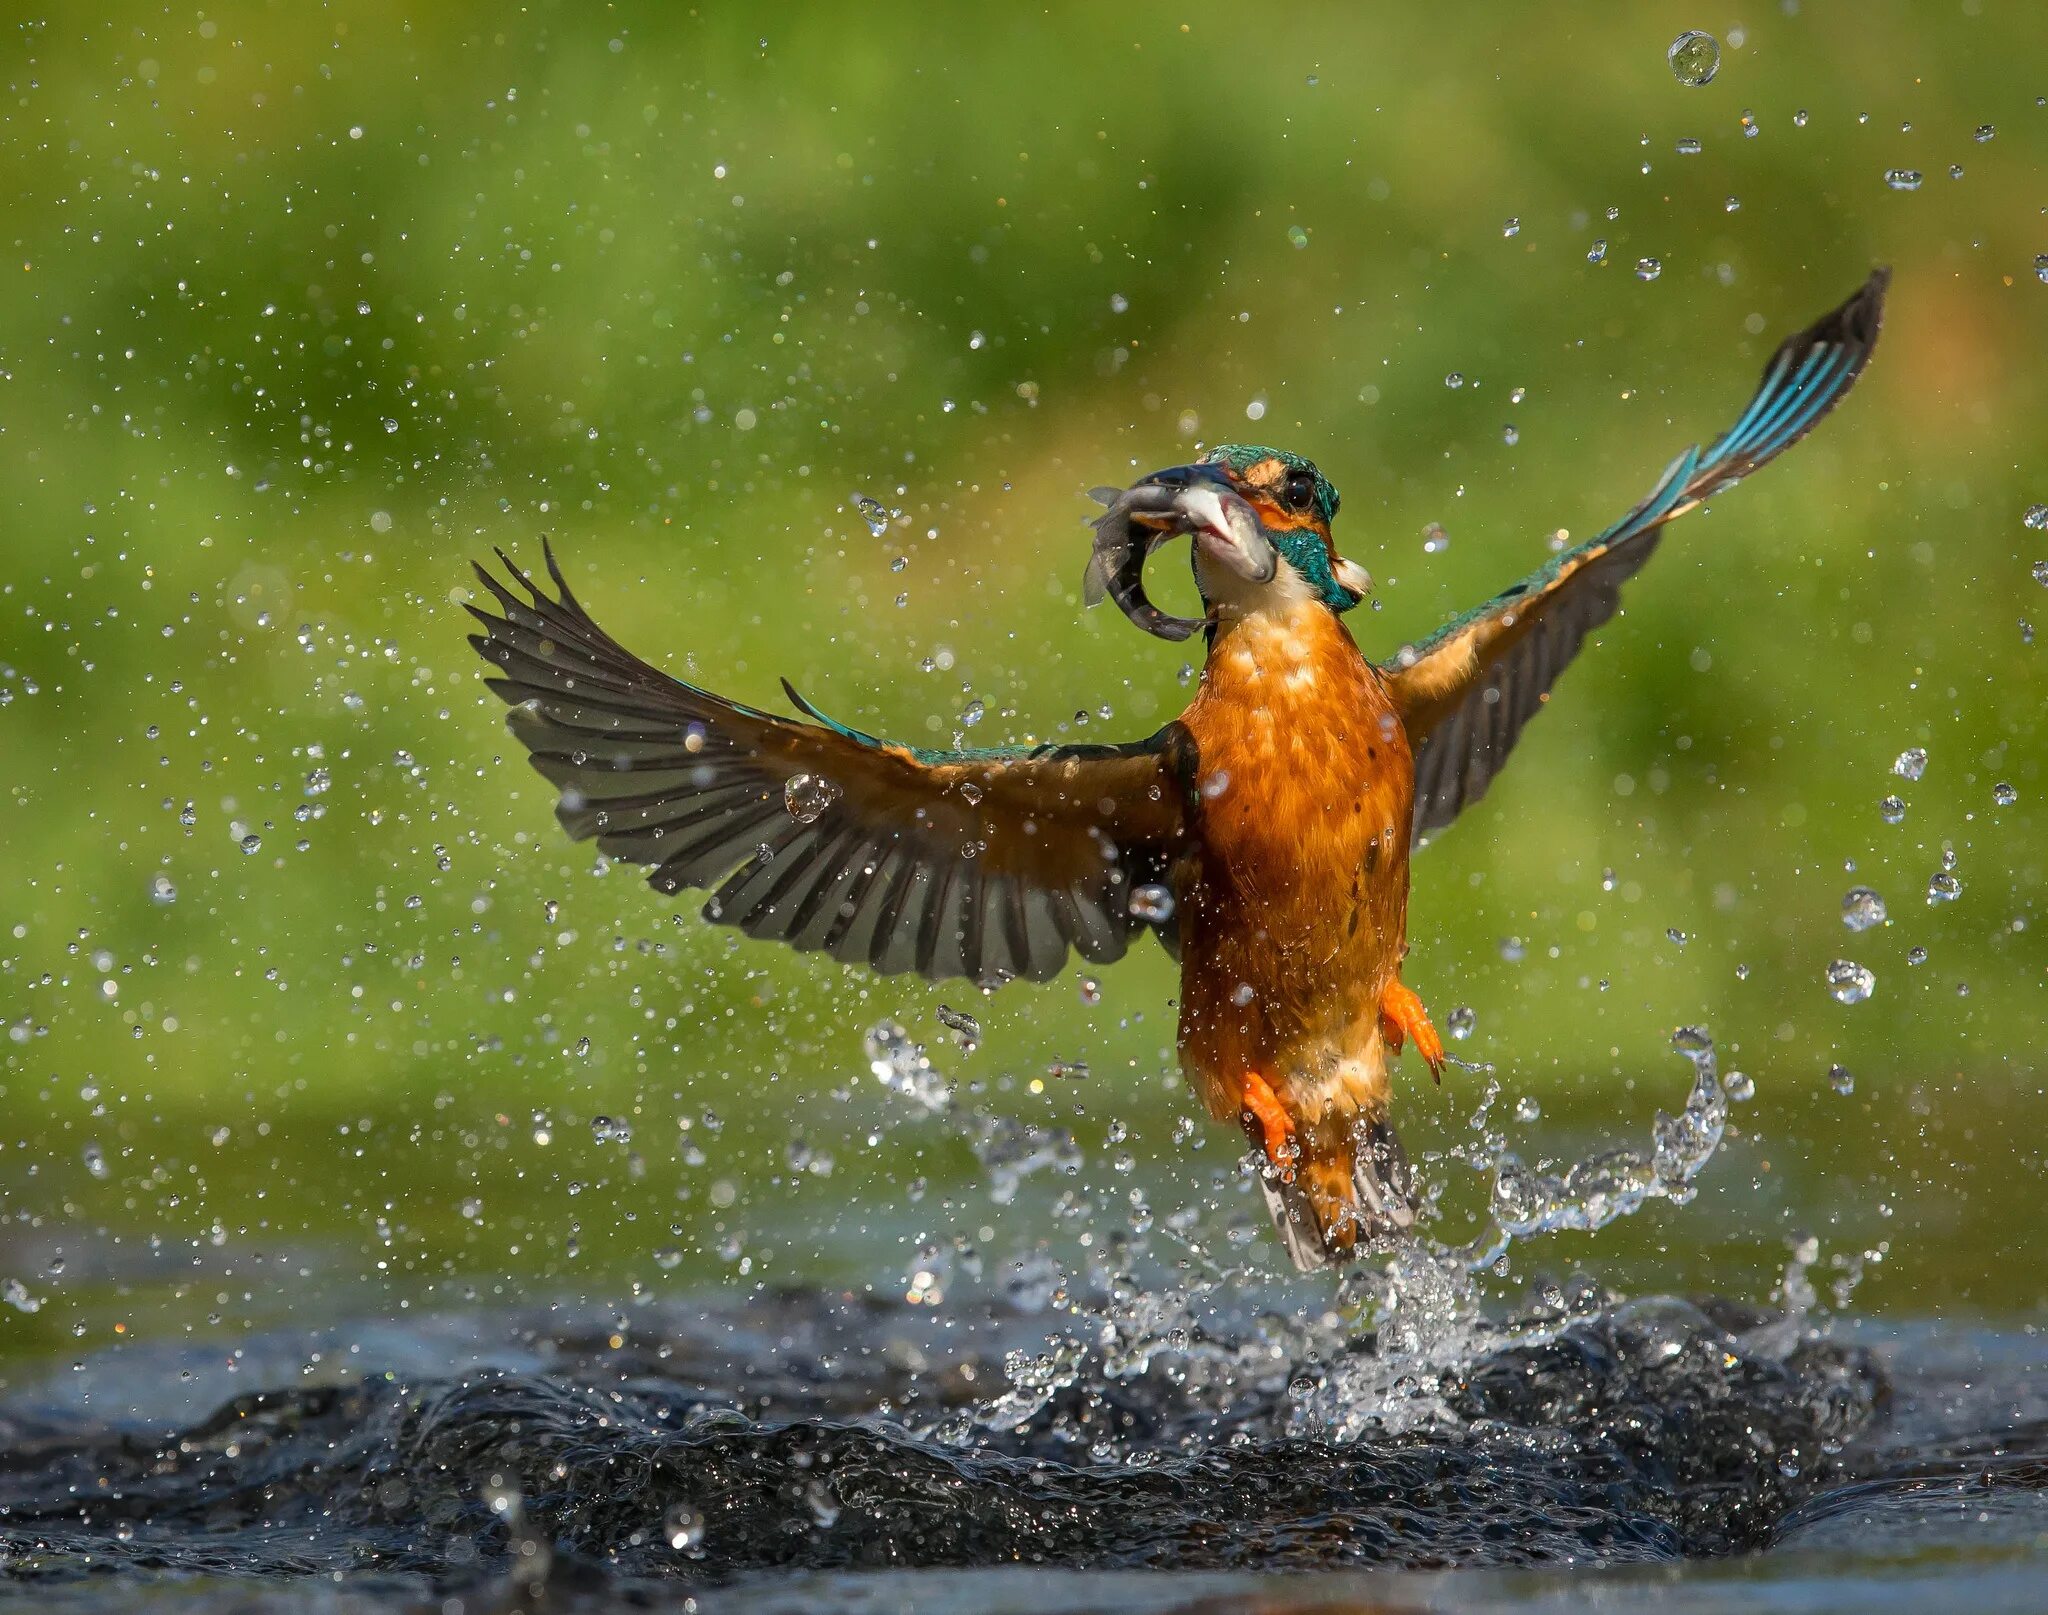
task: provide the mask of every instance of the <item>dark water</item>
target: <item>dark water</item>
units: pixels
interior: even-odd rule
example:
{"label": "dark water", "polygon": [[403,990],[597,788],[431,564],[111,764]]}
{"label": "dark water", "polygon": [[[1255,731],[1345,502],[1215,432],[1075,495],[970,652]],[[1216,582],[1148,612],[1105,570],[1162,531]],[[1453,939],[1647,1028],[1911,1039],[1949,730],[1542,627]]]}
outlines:
{"label": "dark water", "polygon": [[1548,1314],[1461,1325],[1399,1355],[1338,1319],[1233,1314],[1224,1300],[1196,1316],[1135,1288],[1036,1311],[998,1302],[922,1307],[811,1292],[583,1317],[462,1315],[249,1338],[233,1358],[138,1347],[90,1358],[0,1406],[0,1570],[7,1590],[65,1608],[563,1608],[847,1609],[1058,1610],[1636,1607],[1651,1597],[1674,1608],[1922,1607],[1935,1579],[1982,1609],[2037,1607],[2048,1584],[2048,1412],[2031,1335],[1933,1331],[1836,1340],[1734,1303],[1570,1294]]}

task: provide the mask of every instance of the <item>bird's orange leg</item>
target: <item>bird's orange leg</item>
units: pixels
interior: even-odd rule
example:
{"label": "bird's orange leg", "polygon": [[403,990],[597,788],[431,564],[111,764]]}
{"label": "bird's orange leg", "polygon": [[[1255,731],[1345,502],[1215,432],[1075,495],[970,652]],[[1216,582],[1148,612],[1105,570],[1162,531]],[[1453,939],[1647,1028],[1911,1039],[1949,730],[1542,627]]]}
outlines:
{"label": "bird's orange leg", "polygon": [[1418,995],[1396,979],[1388,983],[1380,998],[1379,1009],[1383,1034],[1392,1050],[1399,1052],[1405,1037],[1412,1038],[1418,1053],[1428,1064],[1434,1079],[1440,1084],[1445,1055],[1442,1043]]}
{"label": "bird's orange leg", "polygon": [[1242,1103],[1245,1114],[1258,1127],[1266,1157],[1284,1182],[1293,1182],[1296,1153],[1293,1121],[1268,1083],[1257,1071],[1248,1071],[1243,1080]]}

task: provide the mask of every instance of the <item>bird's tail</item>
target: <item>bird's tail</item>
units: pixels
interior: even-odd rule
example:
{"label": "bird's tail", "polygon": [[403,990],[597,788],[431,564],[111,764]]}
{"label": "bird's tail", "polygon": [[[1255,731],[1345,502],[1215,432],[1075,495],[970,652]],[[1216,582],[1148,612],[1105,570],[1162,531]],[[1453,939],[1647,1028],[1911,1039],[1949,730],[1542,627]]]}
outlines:
{"label": "bird's tail", "polygon": [[1414,1223],[1411,1174],[1399,1137],[1384,1115],[1360,1111],[1347,1116],[1329,1112],[1322,1120],[1299,1128],[1295,1136],[1298,1152],[1291,1178],[1267,1166],[1260,1182],[1283,1244],[1298,1271],[1314,1271],[1344,1262],[1377,1239],[1407,1231]]}

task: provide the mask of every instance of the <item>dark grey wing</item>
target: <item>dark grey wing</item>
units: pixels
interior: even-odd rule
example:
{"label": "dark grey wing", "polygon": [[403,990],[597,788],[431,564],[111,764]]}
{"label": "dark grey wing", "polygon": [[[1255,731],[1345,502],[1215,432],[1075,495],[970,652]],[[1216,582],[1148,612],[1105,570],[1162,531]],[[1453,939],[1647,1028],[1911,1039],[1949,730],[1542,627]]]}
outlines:
{"label": "dark grey wing", "polygon": [[479,566],[499,613],[468,607],[485,629],[470,641],[497,672],[488,686],[510,705],[509,727],[560,794],[556,817],[574,838],[593,838],[608,856],[646,866],[657,889],[711,888],[706,918],[877,970],[993,982],[1055,975],[1073,949],[1095,963],[1118,958],[1148,921],[1132,914],[1132,891],[1162,880],[1183,833],[1185,739],[1177,724],[1136,745],[969,752],[926,752],[879,741],[839,724],[778,718],[669,677],[632,655],[600,629],[574,598],[550,552],[546,561],[558,595],[548,595],[500,555],[519,592]]}

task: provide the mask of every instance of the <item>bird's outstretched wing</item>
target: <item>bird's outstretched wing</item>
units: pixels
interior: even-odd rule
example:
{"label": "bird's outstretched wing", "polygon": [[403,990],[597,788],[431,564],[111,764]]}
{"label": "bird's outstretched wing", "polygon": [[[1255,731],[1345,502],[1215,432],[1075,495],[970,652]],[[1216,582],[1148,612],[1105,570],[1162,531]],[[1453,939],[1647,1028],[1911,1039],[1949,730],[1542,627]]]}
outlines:
{"label": "bird's outstretched wing", "polygon": [[1465,806],[1481,798],[1527,723],[1547,700],[1551,686],[1591,632],[1616,613],[1621,585],[1645,564],[1657,546],[1664,524],[1732,485],[1797,441],[1845,395],[1869,359],[1877,338],[1889,271],[1880,267],[1848,301],[1781,345],[1766,367],[1758,391],[1737,422],[1708,447],[1690,447],[1671,464],[1650,494],[1621,521],[1399,655],[1381,669],[1408,731],[1416,766],[1414,837],[1448,825]]}
{"label": "bird's outstretched wing", "polygon": [[481,565],[476,570],[502,615],[469,605],[485,630],[470,641],[499,672],[487,684],[510,705],[509,727],[560,794],[556,817],[574,838],[594,838],[609,857],[650,866],[650,884],[669,894],[687,886],[713,889],[705,917],[880,971],[992,982],[1056,975],[1072,947],[1094,963],[1117,959],[1158,908],[1131,898],[1137,887],[1163,882],[1184,826],[1186,739],[1176,724],[1135,745],[935,753],[887,743],[832,722],[788,690],[813,723],[775,717],[671,678],[632,655],[600,629],[574,598],[550,552],[546,560],[558,597],[546,593],[500,553],[522,596]]}

